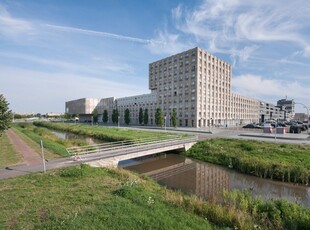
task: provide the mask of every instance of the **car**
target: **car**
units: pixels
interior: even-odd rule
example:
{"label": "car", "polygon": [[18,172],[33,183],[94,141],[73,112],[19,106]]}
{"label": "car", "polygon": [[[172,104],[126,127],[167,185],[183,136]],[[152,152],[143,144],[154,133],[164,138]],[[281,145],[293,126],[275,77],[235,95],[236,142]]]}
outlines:
{"label": "car", "polygon": [[303,132],[304,131],[308,130],[308,125],[306,124],[303,124],[299,125],[303,128],[301,128]]}
{"label": "car", "polygon": [[255,128],[259,129],[262,128],[260,125],[254,124],[248,124],[242,127],[245,128]]}
{"label": "car", "polygon": [[277,125],[279,127],[286,127],[287,125],[283,122],[278,122]]}
{"label": "car", "polygon": [[290,128],[289,132],[292,133],[301,133],[302,129],[302,126],[296,125],[291,125]]}

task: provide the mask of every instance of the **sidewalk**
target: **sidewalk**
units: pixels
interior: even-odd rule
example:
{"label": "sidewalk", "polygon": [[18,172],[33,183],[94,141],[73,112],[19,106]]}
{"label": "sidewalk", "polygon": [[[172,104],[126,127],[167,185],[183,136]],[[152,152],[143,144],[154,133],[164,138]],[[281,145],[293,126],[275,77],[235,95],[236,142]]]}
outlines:
{"label": "sidewalk", "polygon": [[[291,140],[304,141],[309,141],[310,144],[309,134],[305,133],[295,134],[291,133],[281,134],[267,133],[263,133],[263,130],[259,129],[251,129],[247,130],[240,127],[211,127],[203,128],[181,127],[176,127],[178,128],[170,127],[166,127],[166,131],[184,133],[184,132],[210,135],[210,137],[220,137],[224,138],[235,137],[239,136],[242,137],[265,138],[274,139]],[[130,128],[138,129],[149,130],[155,130],[161,132],[165,132],[165,128],[154,127],[146,126],[135,126]]]}
{"label": "sidewalk", "polygon": [[309,136],[308,134],[303,134],[305,133],[300,134],[296,134],[290,133],[283,134],[265,133],[241,133],[243,134],[239,134],[239,136],[245,136],[252,137],[265,138],[278,139],[291,140],[295,140],[310,141]]}

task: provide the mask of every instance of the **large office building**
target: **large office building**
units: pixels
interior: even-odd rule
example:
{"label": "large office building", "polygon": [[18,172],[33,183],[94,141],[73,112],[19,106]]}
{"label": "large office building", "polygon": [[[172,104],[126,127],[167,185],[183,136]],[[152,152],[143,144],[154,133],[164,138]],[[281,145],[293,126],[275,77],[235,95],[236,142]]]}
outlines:
{"label": "large office building", "polygon": [[157,93],[157,106],[162,109],[165,115],[169,117],[173,108],[177,109],[178,121],[178,126],[205,127],[211,125],[231,125],[236,123],[249,122],[254,121],[258,122],[258,101],[235,94],[231,92],[232,68],[230,64],[207,52],[199,48],[195,48],[190,50],[177,54],[149,64],[149,88]]}
{"label": "large office building", "polygon": [[[262,103],[258,100],[239,95],[231,91],[232,73],[232,66],[225,61],[200,48],[194,48],[168,57],[149,64],[149,84],[150,94],[146,94],[115,99],[114,97],[102,99],[80,99],[66,102],[66,112],[70,114],[80,114],[80,121],[86,120],[90,120],[92,115],[92,110],[96,109],[100,115],[106,110],[108,111],[108,123],[112,123],[112,110],[117,109],[120,116],[120,123],[124,123],[124,111],[129,108],[131,119],[130,125],[138,125],[138,116],[140,108],[148,110],[149,120],[149,125],[155,125],[155,113],[157,108],[160,108],[163,112],[168,127],[171,123],[172,112],[174,108],[177,113],[177,126],[190,127],[206,127],[215,125],[224,126],[239,125],[248,123],[261,121]],[[102,121],[102,114],[98,119]]]}

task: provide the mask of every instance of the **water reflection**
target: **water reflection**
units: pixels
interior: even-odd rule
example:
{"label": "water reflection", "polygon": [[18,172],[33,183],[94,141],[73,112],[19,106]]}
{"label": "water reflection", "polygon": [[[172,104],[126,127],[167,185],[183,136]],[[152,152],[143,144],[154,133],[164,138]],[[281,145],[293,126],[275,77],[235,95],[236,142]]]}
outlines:
{"label": "water reflection", "polygon": [[87,137],[70,133],[60,132],[61,131],[56,131],[52,130],[54,131],[50,131],[58,137],[65,140],[82,140],[86,142],[86,143],[90,145],[95,144],[103,143],[104,141],[96,139],[89,137]]}
{"label": "water reflection", "polygon": [[246,190],[254,196],[256,197],[271,198],[285,198],[291,201],[300,203],[306,206],[310,207],[310,188],[305,186],[301,186],[269,180],[263,179],[248,175],[241,174],[229,169],[220,166],[193,160],[174,154],[169,154],[154,158],[142,160],[136,160],[134,165],[123,167],[126,169],[138,172],[142,174],[147,175],[157,181],[159,184],[164,185],[170,188],[180,190],[189,194],[194,194],[205,199],[214,200],[219,199],[223,189],[231,190],[235,189]]}

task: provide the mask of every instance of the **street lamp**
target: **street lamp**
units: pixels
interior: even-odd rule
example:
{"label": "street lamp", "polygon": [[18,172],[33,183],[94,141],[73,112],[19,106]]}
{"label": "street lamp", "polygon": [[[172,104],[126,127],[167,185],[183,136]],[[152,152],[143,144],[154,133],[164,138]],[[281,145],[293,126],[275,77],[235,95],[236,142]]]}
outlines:
{"label": "street lamp", "polygon": [[118,127],[120,127],[120,122],[119,119],[120,121],[120,116],[118,116]]}

